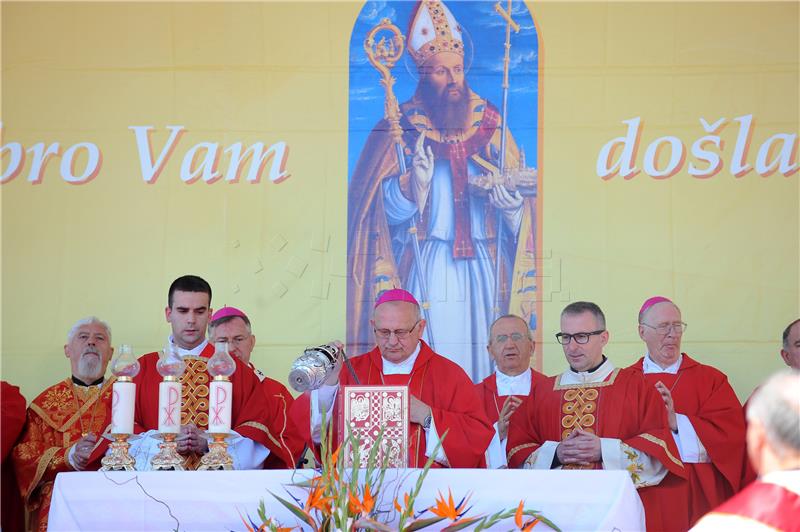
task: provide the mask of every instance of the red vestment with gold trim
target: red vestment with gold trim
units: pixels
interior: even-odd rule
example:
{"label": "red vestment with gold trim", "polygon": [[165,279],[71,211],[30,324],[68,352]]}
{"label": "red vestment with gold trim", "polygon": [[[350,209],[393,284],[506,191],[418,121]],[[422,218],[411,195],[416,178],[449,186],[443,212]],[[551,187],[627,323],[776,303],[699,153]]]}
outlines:
{"label": "red vestment with gold trim", "polygon": [[[265,446],[285,462],[293,464],[295,453],[282,435],[283,424],[280,418],[270,413],[284,410],[283,402],[276,404],[278,399],[266,400],[259,380],[253,370],[236,357],[232,357],[236,364],[236,369],[230,378],[233,390],[231,428],[242,436],[253,440]],[[183,356],[186,368],[180,379],[182,386],[181,425],[192,424],[203,430],[208,429],[209,393],[209,384],[212,379],[207,370],[207,360],[214,354],[214,346],[208,343],[199,356]],[[137,386],[135,417],[135,433],[158,429],[159,424],[158,411],[159,385],[163,378],[158,372],[156,366],[160,353],[152,352],[139,357],[141,368],[134,380]],[[186,456],[186,469],[197,469],[201,456],[194,453]]]}
{"label": "red vestment with gold trim", "polygon": [[[350,361],[361,385],[409,385],[409,393],[428,405],[432,411],[433,422],[440,437],[447,431],[442,446],[450,468],[485,468],[484,453],[493,435],[493,430],[484,415],[480,400],[474,390],[474,385],[464,371],[456,364],[444,357],[435,353],[424,341],[420,341],[420,352],[409,375],[383,375],[383,360],[377,347],[367,353],[351,358]],[[409,433],[409,467],[423,467],[428,459],[426,455],[426,433],[419,424],[411,423]],[[292,413],[300,429],[304,431],[306,440],[310,442],[310,406],[309,393],[307,392],[296,399]],[[357,384],[345,367],[340,374],[340,395],[344,386]],[[338,419],[338,400],[331,418]],[[443,465],[436,462],[434,467]]]}
{"label": "red vestment with gold trim", "polygon": [[[671,515],[676,519],[673,529],[687,530],[703,515],[729,498],[739,490],[744,468],[745,444],[745,424],[741,405],[726,376],[715,368],[699,363],[684,353],[682,362],[676,374],[664,373],[643,373],[643,358],[629,368],[643,375],[646,382],[653,387],[660,380],[671,392],[676,413],[687,416],[709,457],[711,463],[684,463],[688,476],[688,482],[681,482],[672,487],[666,484],[660,496],[669,498],[673,511]],[[683,508],[686,514],[684,522],[678,521],[678,508]],[[659,486],[652,491],[661,491]]]}
{"label": "red vestment with gold trim", "polygon": [[21,493],[29,512],[34,512],[31,516],[32,527],[42,531],[46,530],[53,485],[57,473],[74,470],[68,460],[69,450],[82,436],[91,432],[99,437],[85,470],[97,470],[110,441],[101,436],[108,431],[111,419],[111,400],[114,378],[106,380],[101,386],[86,387],[75,384],[68,378],[44,391],[32,401],[27,413],[27,427],[19,442],[12,452],[12,456]]}
{"label": "red vestment with gold trim", "polygon": [[[683,479],[686,474],[676,445],[670,433],[664,404],[659,394],[644,382],[640,375],[629,369],[616,368],[604,380],[580,385],[560,385],[561,375],[546,378],[533,385],[530,397],[520,405],[509,428],[507,448],[509,468],[518,468],[547,441],[560,442],[578,427],[599,437],[620,439],[622,443],[659,461],[668,470],[667,479],[672,473]],[[638,489],[644,505],[648,530],[663,530],[669,508],[663,507],[658,499],[650,494],[651,486]],[[636,485],[641,468],[634,456],[628,456],[630,463],[627,468]],[[602,469],[602,463],[598,462],[587,466],[570,465],[562,468]]]}

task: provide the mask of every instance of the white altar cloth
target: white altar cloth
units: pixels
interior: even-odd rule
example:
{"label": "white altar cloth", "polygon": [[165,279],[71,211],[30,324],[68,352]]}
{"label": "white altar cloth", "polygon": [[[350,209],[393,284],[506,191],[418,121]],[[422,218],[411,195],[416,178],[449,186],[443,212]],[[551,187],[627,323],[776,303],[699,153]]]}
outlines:
{"label": "white altar cloth", "polygon": [[[258,521],[257,509],[260,499],[265,501],[268,516],[274,517],[285,526],[298,526],[299,520],[271,496],[270,491],[288,500],[287,489],[305,501],[304,490],[286,485],[302,480],[312,474],[312,470],[286,471],[266,471],[108,472],[75,472],[58,474],[55,482],[49,519],[49,531],[144,531],[149,530],[212,531],[245,531],[242,516]],[[432,505],[439,491],[446,495],[450,488],[456,502],[471,492],[469,516],[488,515],[501,509],[516,508],[520,500],[525,500],[525,507],[540,511],[564,531],[603,530],[644,530],[644,511],[639,497],[626,471],[563,471],[435,469],[430,471],[415,505],[416,511]],[[379,503],[390,513],[386,516],[390,521],[393,497],[411,490],[420,470],[388,470]],[[438,530],[450,523],[446,520],[425,530]],[[514,529],[513,519],[503,523],[502,530]],[[547,530],[546,526],[538,524],[535,530]]]}

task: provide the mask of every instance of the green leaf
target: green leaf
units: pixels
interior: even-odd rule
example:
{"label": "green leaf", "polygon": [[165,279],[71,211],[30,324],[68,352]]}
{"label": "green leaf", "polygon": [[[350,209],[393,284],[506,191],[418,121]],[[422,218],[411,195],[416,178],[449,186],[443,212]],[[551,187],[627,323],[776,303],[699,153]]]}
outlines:
{"label": "green leaf", "polygon": [[418,519],[410,523],[407,527],[403,528],[403,532],[411,532],[425,528],[432,525],[440,522],[446,518],[443,517],[433,517],[435,518]]}
{"label": "green leaf", "polygon": [[303,521],[314,529],[318,529],[318,526],[315,520],[310,515],[300,508],[294,504],[289,502],[275,494],[270,492],[276,499],[295,515]]}
{"label": "green leaf", "polygon": [[393,532],[394,529],[385,524],[381,523],[369,518],[361,518],[354,523],[355,529],[361,529],[374,530],[382,532]]}
{"label": "green leaf", "polygon": [[476,517],[462,519],[443,529],[442,528],[442,532],[452,532],[463,529],[472,525],[476,521],[482,519],[481,515]]}
{"label": "green leaf", "polygon": [[534,517],[557,532],[561,532],[561,529],[558,527],[551,521],[536,511],[534,510],[524,510],[523,514]]}
{"label": "green leaf", "polygon": [[267,521],[265,504],[263,499],[261,499],[259,503],[258,510],[258,514],[263,523]]}

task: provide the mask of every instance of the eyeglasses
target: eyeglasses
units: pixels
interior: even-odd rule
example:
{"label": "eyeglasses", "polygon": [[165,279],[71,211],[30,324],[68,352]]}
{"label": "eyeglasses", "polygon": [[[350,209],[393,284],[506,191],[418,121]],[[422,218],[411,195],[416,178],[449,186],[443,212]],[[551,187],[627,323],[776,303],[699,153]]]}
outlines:
{"label": "eyeglasses", "polygon": [[653,326],[645,323],[640,324],[655,330],[658,333],[664,335],[668,334],[672,331],[677,334],[681,334],[687,329],[687,324],[683,322],[676,322],[672,323],[662,324],[657,326]]}
{"label": "eyeglasses", "polygon": [[246,336],[236,336],[231,338],[223,337],[216,338],[216,342],[224,342],[234,346],[237,346],[247,341],[250,337],[250,335]]}
{"label": "eyeglasses", "polygon": [[408,337],[409,335],[416,327],[420,323],[419,319],[411,328],[407,329],[399,329],[395,330],[387,329],[373,329],[377,337],[384,340],[389,339],[393,333],[398,340],[402,340]]}
{"label": "eyeglasses", "polygon": [[517,342],[521,341],[523,339],[524,335],[520,333],[513,333],[509,335],[507,334],[500,334],[495,337],[494,342],[502,344],[506,342],[510,337],[512,341]]}
{"label": "eyeglasses", "polygon": [[606,330],[604,329],[590,332],[583,332],[571,334],[563,333],[557,333],[555,336],[558,342],[562,345],[568,345],[572,339],[578,344],[587,344],[591,336],[596,335],[602,334]]}

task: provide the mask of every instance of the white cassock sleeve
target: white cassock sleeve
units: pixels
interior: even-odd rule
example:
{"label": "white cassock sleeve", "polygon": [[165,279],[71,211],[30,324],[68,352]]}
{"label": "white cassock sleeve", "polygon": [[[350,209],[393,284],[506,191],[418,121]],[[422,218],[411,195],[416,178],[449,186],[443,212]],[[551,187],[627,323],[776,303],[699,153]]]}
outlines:
{"label": "white cassock sleeve", "polygon": [[710,459],[706,450],[687,416],[682,414],[676,414],[678,433],[671,433],[680,452],[681,460],[685,463],[709,463]]}
{"label": "white cassock sleeve", "polygon": [[328,415],[332,410],[333,405],[339,386],[338,384],[333,386],[323,385],[319,389],[310,391],[310,407],[311,411],[310,416],[312,442],[319,444],[321,440],[321,435],[322,413],[325,411],[328,423],[330,423],[330,416]]}
{"label": "white cassock sleeve", "polygon": [[657,485],[666,475],[668,471],[660,461],[641,451],[627,445],[617,438],[600,438],[603,468],[611,470],[627,470],[630,474],[636,488]]}
{"label": "white cassock sleeve", "polygon": [[[435,426],[435,422],[432,417],[429,429],[425,430],[426,436],[426,447],[425,456],[430,458],[433,451],[441,441]],[[440,446],[433,457],[434,461],[446,466],[449,466],[449,462],[444,451],[443,446]]]}
{"label": "white cassock sleeve", "polygon": [[[603,469],[610,470],[628,470],[634,483],[637,488],[656,485],[665,477],[668,471],[660,461],[643,452],[624,444],[621,440],[614,438],[601,438],[601,453]],[[530,455],[522,467],[528,469],[550,469],[559,443],[554,441],[547,441]]]}
{"label": "white cassock sleeve", "polygon": [[507,440],[500,440],[498,425],[497,421],[494,425],[494,435],[485,453],[487,469],[504,469],[508,467],[507,458]]}
{"label": "white cassock sleeve", "polygon": [[[235,470],[260,469],[269,452],[265,446],[248,438],[241,436],[235,431],[231,431],[231,435],[226,441],[228,445],[227,450],[233,460],[233,466]],[[136,461],[135,467],[137,471],[150,471],[152,458],[159,452],[159,445],[163,441],[156,437],[158,430],[151,430],[137,435],[141,437],[131,442],[129,453]]]}

